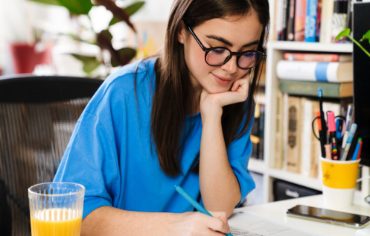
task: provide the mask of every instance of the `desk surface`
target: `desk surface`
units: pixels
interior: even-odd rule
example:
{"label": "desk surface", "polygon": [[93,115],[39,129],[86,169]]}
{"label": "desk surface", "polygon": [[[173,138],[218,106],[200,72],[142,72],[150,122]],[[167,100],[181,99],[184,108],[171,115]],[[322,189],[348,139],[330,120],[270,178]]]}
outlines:
{"label": "desk surface", "polygon": [[[324,208],[321,195],[314,196],[282,201],[281,201],[258,205],[249,206],[237,209],[236,209],[234,214],[229,221],[231,227],[248,230],[248,223],[246,223],[247,216],[254,215],[272,223],[287,227],[314,235],[321,236],[333,235],[338,236],[355,236],[370,235],[370,224],[363,229],[358,230],[342,226],[339,226],[290,217],[286,215],[287,209],[296,205],[300,204]],[[349,208],[346,211],[370,216],[370,207],[354,205]]]}

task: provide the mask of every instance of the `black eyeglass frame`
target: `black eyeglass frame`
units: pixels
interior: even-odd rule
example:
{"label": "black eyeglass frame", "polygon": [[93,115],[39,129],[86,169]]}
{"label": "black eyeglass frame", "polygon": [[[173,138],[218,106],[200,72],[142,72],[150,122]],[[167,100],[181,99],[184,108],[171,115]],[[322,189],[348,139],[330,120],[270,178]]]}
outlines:
{"label": "black eyeglass frame", "polygon": [[[205,53],[205,62],[210,66],[221,66],[225,64],[235,55],[237,58],[237,64],[238,68],[245,70],[249,70],[252,69],[266,57],[266,54],[263,52],[255,50],[248,50],[240,52],[233,52],[227,48],[225,47],[212,47],[206,48],[203,44],[189,25],[186,25],[186,26],[200,47]],[[215,49],[223,49],[228,51],[229,52],[229,56],[221,63],[217,64],[210,64],[207,60],[207,56],[210,51],[214,50]],[[256,54],[256,61],[254,65],[254,66],[245,68],[240,66],[239,63],[239,58],[244,54],[249,52],[257,53]]]}

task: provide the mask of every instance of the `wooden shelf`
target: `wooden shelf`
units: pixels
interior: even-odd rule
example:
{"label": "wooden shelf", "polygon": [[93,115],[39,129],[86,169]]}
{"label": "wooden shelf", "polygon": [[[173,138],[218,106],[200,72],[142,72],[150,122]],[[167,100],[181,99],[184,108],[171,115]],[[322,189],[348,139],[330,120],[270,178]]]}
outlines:
{"label": "wooden shelf", "polygon": [[266,165],[263,160],[258,160],[254,158],[250,158],[249,162],[248,167],[249,170],[255,172],[262,174],[265,174],[266,170]]}
{"label": "wooden shelf", "polygon": [[332,43],[328,44],[316,43],[298,42],[282,41],[273,41],[268,43],[267,47],[270,47],[276,50],[290,50],[294,51],[325,52],[346,53],[352,53],[353,49],[353,45],[350,43],[343,43],[339,44]]}
{"label": "wooden shelf", "polygon": [[301,174],[289,172],[284,170],[270,169],[269,168],[268,172],[270,176],[274,178],[284,180],[293,183],[310,188],[321,191],[322,187],[320,186],[322,185],[320,180],[316,178],[313,178],[301,175]]}

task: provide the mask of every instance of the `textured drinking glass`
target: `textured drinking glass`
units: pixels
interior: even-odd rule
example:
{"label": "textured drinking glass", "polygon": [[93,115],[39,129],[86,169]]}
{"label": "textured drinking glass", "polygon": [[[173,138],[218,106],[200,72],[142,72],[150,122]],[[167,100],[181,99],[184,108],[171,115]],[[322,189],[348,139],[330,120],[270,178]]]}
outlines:
{"label": "textured drinking glass", "polygon": [[28,190],[29,204],[30,210],[31,228],[32,236],[79,236],[81,227],[83,204],[85,190],[84,186],[76,183],[56,182],[52,183],[42,183],[32,186]]}

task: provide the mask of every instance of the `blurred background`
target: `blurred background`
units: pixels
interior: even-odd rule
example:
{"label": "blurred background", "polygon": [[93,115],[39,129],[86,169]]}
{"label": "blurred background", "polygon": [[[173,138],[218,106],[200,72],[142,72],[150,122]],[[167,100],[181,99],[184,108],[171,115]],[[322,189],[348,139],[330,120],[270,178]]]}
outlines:
{"label": "blurred background", "polygon": [[85,0],[74,1],[54,0],[0,0],[0,74],[7,75],[25,73],[32,73],[38,75],[47,75],[51,74],[98,77],[104,77],[117,67],[133,60],[157,53],[164,39],[164,32],[171,5],[172,0],[120,0],[116,1],[102,0],[93,1]]}

